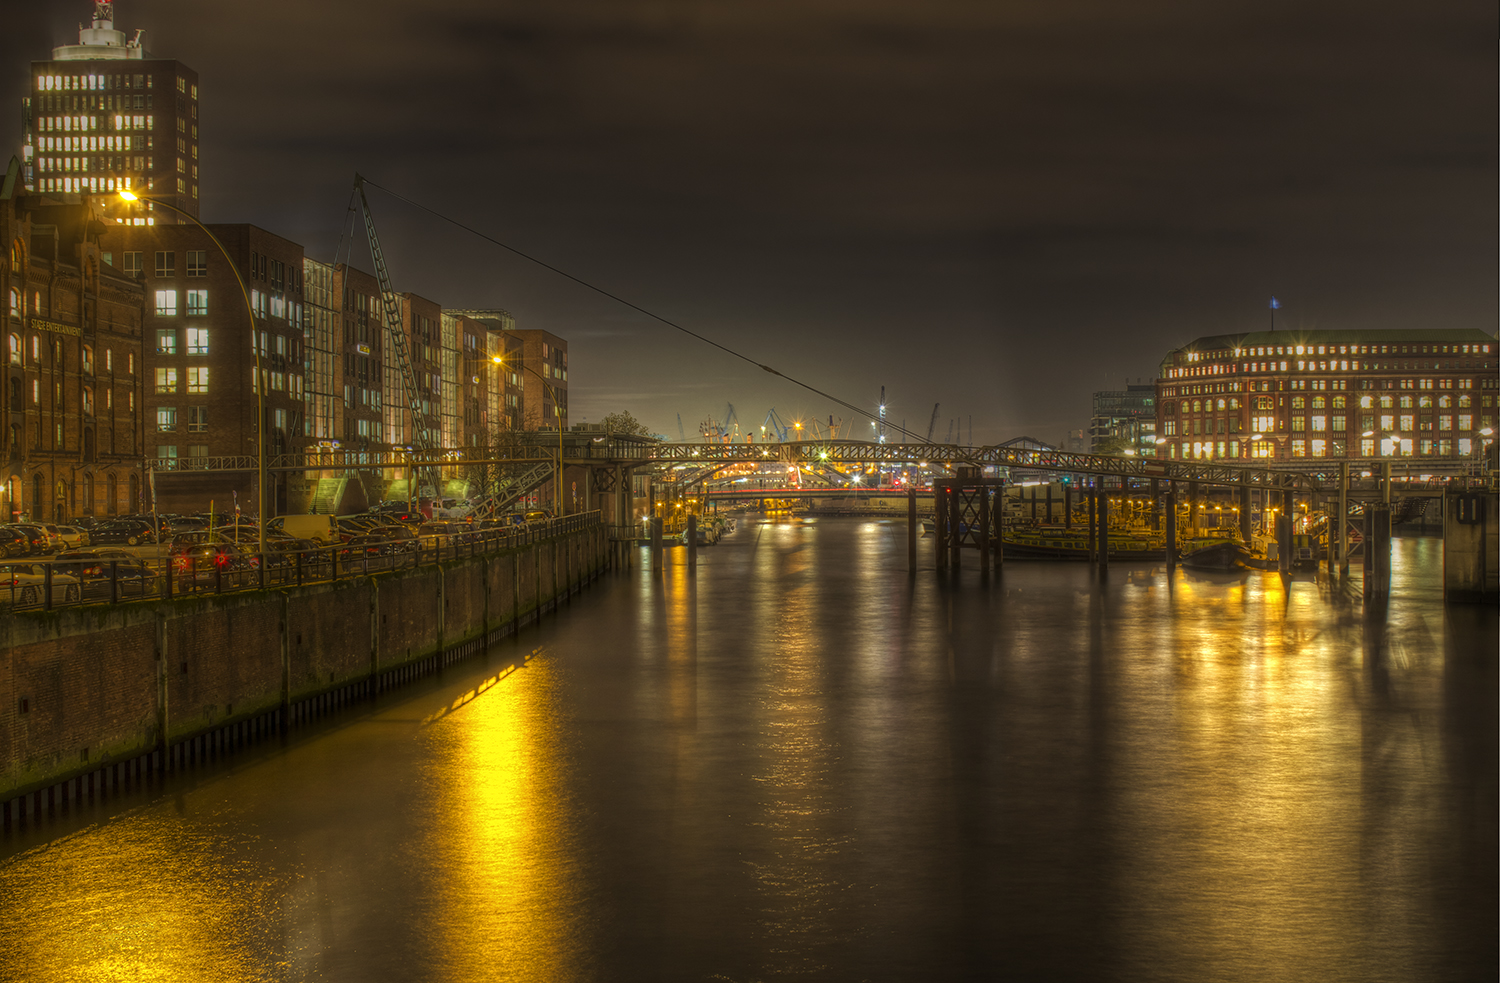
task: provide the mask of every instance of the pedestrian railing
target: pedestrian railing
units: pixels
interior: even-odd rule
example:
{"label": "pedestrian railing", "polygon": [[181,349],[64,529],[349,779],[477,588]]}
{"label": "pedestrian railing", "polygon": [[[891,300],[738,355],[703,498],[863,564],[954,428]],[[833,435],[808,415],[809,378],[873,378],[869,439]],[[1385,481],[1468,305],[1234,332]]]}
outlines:
{"label": "pedestrian railing", "polygon": [[264,553],[233,551],[228,553],[71,558],[65,553],[48,560],[0,562],[0,608],[42,610],[173,597],[275,589],[359,578],[386,571],[412,568],[476,556],[501,553],[544,540],[600,526],[600,512],[593,511],[500,528],[455,531],[412,538],[268,550]]}

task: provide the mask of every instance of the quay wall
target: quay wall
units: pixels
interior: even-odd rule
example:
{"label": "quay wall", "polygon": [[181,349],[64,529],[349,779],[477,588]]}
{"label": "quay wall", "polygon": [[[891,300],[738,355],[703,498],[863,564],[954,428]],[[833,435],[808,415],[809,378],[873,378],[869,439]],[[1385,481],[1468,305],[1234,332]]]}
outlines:
{"label": "quay wall", "polygon": [[113,780],[163,769],[205,744],[280,731],[308,716],[308,710],[358,700],[484,650],[485,645],[536,618],[604,572],[614,554],[603,527],[595,526],[527,544],[507,551],[325,583],[285,589],[0,614],[0,819],[31,815],[57,803]]}

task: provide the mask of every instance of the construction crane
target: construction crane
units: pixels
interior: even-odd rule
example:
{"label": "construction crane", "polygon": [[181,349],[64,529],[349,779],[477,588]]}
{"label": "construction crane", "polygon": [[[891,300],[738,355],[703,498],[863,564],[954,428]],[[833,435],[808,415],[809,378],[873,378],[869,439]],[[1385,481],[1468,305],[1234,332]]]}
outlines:
{"label": "construction crane", "polygon": [[[413,449],[428,453],[435,449],[418,394],[415,375],[407,352],[407,339],[402,328],[400,302],[393,288],[365,191],[363,175],[355,174],[355,187],[360,200],[371,255],[375,268],[384,311],[387,336],[400,371],[408,408],[412,421],[411,436]],[[433,474],[433,490],[436,495],[442,493]]]}
{"label": "construction crane", "polygon": [[680,442],[685,443],[687,442],[680,412],[676,415],[679,434]]}
{"label": "construction crane", "polygon": [[738,431],[739,423],[735,409],[732,403],[727,403],[727,410],[723,425],[727,440],[732,443],[739,436]]}
{"label": "construction crane", "polygon": [[936,421],[938,418],[940,403],[935,402],[926,436],[926,442],[931,444]]}
{"label": "construction crane", "polygon": [[953,444],[954,434],[954,428],[956,420],[951,418],[945,443],[951,445]]}

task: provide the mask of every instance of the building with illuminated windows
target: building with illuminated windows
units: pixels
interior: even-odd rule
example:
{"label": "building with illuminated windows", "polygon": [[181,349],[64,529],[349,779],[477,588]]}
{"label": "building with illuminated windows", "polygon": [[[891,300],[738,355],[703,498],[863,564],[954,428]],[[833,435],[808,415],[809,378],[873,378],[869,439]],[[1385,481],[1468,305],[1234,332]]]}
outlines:
{"label": "building with illuminated windows", "polygon": [[[29,93],[23,100],[23,182],[27,190],[51,195],[108,196],[121,189],[156,197],[197,217],[199,210],[198,161],[198,74],[182,62],[153,58],[142,44],[142,30],[130,39],[113,25],[113,3],[95,1],[91,27],[80,29],[79,44],[54,47],[51,60],[32,63]],[[132,224],[177,224],[172,212],[141,203],[109,209],[116,220]]]}
{"label": "building with illuminated windows", "polygon": [[[197,509],[237,502],[246,512],[254,509],[255,472],[249,470],[203,470],[210,460],[254,458],[264,425],[267,456],[301,451],[307,437],[304,341],[304,257],[301,245],[249,224],[209,226],[233,259],[240,280],[211,239],[196,225],[182,224],[150,227],[111,225],[101,236],[104,263],[143,285],[145,451],[155,462],[157,503],[162,510]],[[298,497],[284,472],[268,474],[267,500],[279,515]],[[261,372],[254,371],[258,352]]]}
{"label": "building with illuminated windows", "polygon": [[1089,436],[1089,453],[1100,453],[1101,446],[1114,445],[1122,450],[1129,449],[1143,456],[1156,456],[1156,415],[1155,411],[1156,387],[1151,384],[1127,384],[1124,390],[1100,391],[1093,394]]}
{"label": "building with illuminated windows", "polygon": [[1168,354],[1160,365],[1156,405],[1158,456],[1170,459],[1287,460],[1394,458],[1465,458],[1495,437],[1498,339],[1478,329],[1455,330],[1266,332],[1202,337]]}

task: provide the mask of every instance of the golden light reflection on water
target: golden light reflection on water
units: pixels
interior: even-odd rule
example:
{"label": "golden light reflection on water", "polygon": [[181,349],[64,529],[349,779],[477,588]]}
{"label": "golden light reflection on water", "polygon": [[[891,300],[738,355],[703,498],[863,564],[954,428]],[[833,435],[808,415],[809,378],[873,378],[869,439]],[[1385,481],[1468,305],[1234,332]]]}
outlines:
{"label": "golden light reflection on water", "polygon": [[165,815],[128,817],[114,822],[107,851],[92,835],[72,836],[11,860],[0,886],[0,979],[59,981],[201,981],[233,983],[276,975],[265,964],[265,952],[279,943],[281,900],[293,878],[268,874],[242,845],[208,834],[195,824]]}
{"label": "golden light reflection on water", "polygon": [[424,864],[433,867],[431,926],[440,936],[433,944],[434,977],[451,980],[583,980],[591,954],[580,944],[575,912],[580,892],[571,808],[564,794],[569,769],[567,738],[558,714],[554,668],[541,658],[525,669],[522,684],[497,686],[426,729],[432,752],[424,783],[429,800],[425,827],[430,831],[418,848]]}

